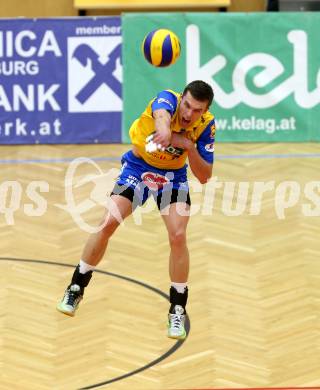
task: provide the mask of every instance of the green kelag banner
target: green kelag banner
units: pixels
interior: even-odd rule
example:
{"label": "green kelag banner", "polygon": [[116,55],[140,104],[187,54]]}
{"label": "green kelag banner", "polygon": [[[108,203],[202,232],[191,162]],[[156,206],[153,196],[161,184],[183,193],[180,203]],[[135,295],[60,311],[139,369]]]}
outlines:
{"label": "green kelag banner", "polygon": [[[141,114],[149,100],[160,90],[169,88],[181,92],[185,85],[192,80],[201,79],[211,84],[215,93],[215,99],[211,111],[215,114],[217,123],[217,137],[218,141],[265,142],[273,142],[320,141],[320,13],[300,13],[266,13],[244,14],[234,13],[159,13],[127,14],[123,16],[124,105],[123,118],[123,142],[129,142],[128,130],[132,121]],[[179,36],[183,52],[177,63],[167,68],[154,68],[144,59],[141,49],[141,43],[148,32],[158,28],[169,28]]]}

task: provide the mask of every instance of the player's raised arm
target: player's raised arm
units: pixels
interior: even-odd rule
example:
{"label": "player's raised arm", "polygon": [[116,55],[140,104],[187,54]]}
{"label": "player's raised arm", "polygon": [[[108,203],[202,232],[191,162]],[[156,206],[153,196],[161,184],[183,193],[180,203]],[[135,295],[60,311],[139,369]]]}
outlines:
{"label": "player's raised arm", "polygon": [[163,147],[167,147],[170,143],[171,139],[171,129],[170,131],[171,116],[169,112],[165,109],[158,109],[153,112],[153,116],[155,121],[155,133],[153,137],[153,142],[157,144],[161,144]]}

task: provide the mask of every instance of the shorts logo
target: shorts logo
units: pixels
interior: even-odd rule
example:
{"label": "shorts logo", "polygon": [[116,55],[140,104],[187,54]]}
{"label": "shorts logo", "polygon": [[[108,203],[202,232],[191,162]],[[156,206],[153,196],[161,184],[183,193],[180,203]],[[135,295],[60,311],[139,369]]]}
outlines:
{"label": "shorts logo", "polygon": [[214,152],[214,144],[213,143],[205,145],[205,150],[209,152]]}
{"label": "shorts logo", "polygon": [[122,110],[122,87],[121,46],[122,37],[118,36],[106,37],[72,37],[68,39],[68,104],[69,112],[114,112]]}
{"label": "shorts logo", "polygon": [[141,177],[143,182],[146,186],[152,190],[157,190],[162,188],[165,184],[169,183],[169,179],[162,175],[154,173],[155,172],[146,172],[141,175]]}
{"label": "shorts logo", "polygon": [[125,161],[122,165],[119,172],[119,177],[120,177],[124,170],[127,166],[127,162]]}

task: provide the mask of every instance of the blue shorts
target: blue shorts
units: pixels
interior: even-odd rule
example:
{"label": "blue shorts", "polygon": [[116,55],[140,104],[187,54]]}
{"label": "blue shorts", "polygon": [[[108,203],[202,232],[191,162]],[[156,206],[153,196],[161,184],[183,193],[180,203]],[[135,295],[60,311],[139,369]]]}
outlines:
{"label": "blue shorts", "polygon": [[148,164],[142,159],[135,156],[131,150],[122,156],[122,167],[114,188],[112,194],[117,195],[121,195],[129,199],[133,204],[133,208],[143,205],[151,194],[156,201],[158,208],[161,209],[172,203],[181,202],[191,204],[187,179],[187,164],[183,168],[172,170],[167,170],[159,169]]}

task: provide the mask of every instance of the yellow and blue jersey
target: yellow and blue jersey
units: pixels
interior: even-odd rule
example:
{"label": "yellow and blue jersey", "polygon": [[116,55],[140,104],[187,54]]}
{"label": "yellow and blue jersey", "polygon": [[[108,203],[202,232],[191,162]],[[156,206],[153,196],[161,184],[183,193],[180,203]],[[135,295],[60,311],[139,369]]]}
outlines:
{"label": "yellow and blue jersey", "polygon": [[156,98],[152,99],[140,117],[134,121],[130,129],[129,134],[133,145],[137,147],[140,155],[145,162],[157,168],[164,169],[178,169],[183,167],[186,163],[187,155],[187,151],[180,148],[176,148],[171,145],[169,145],[164,152],[159,150],[152,153],[146,152],[145,148],[146,142],[146,138],[155,131],[154,124],[153,112],[158,109],[165,109],[171,114],[171,123],[170,127],[172,132],[184,133],[186,137],[196,144],[197,149],[202,158],[208,163],[212,164],[214,160],[215,121],[213,115],[208,111],[203,114],[200,118],[189,127],[184,129],[179,125],[178,116],[178,112],[182,95],[171,90],[164,90],[158,94]]}

